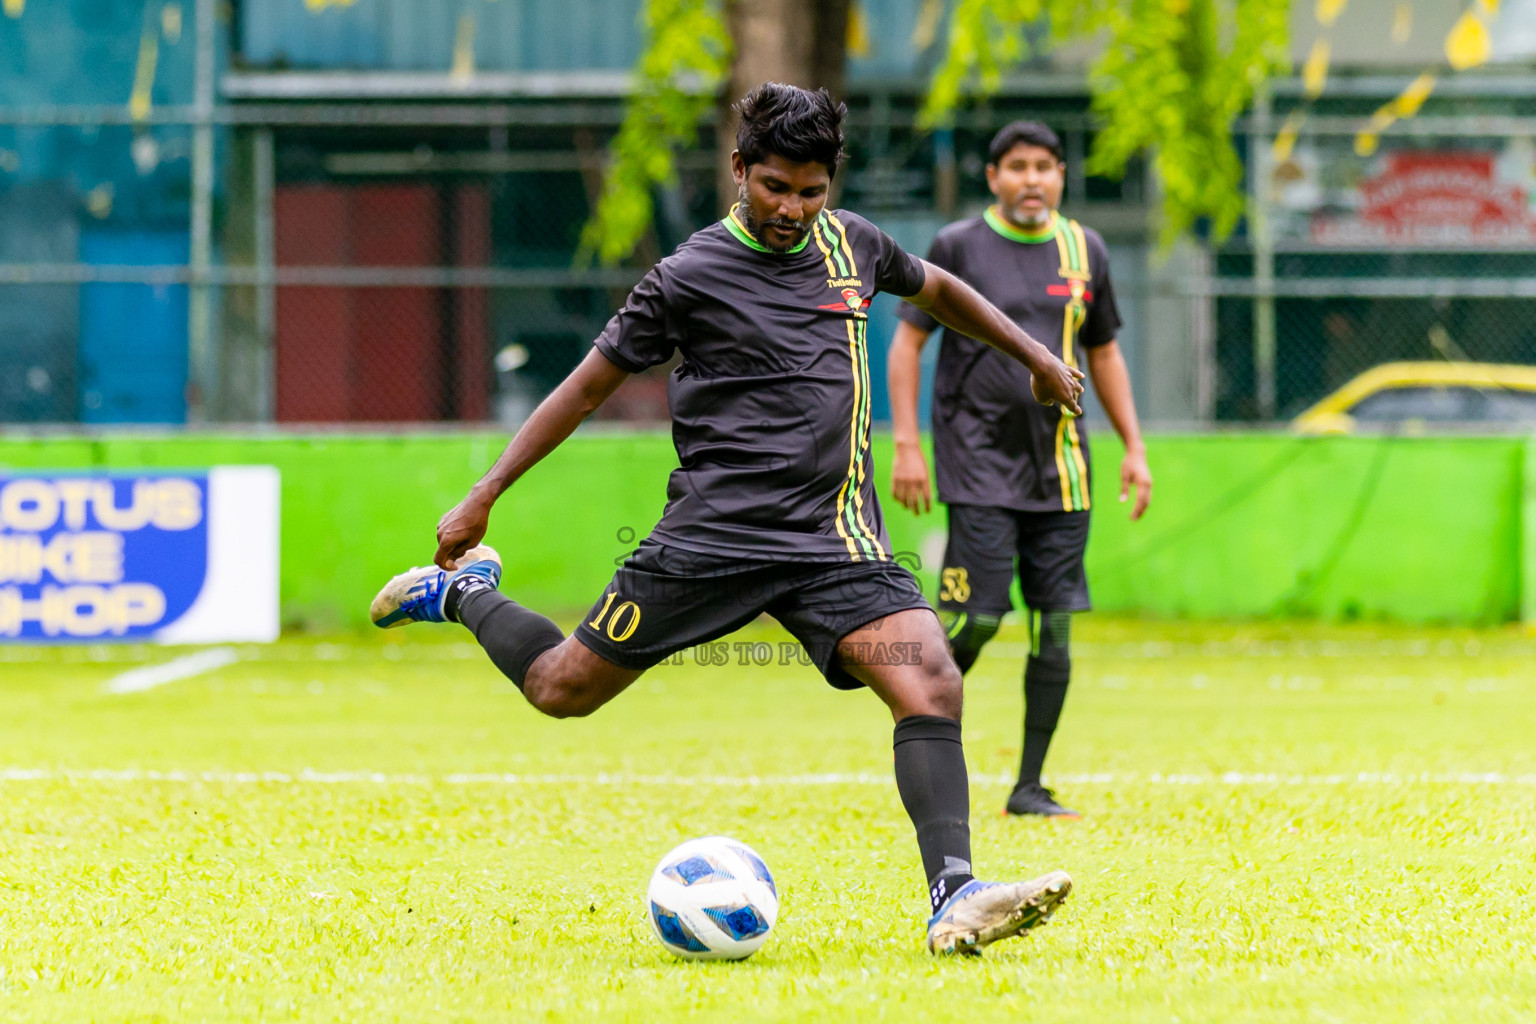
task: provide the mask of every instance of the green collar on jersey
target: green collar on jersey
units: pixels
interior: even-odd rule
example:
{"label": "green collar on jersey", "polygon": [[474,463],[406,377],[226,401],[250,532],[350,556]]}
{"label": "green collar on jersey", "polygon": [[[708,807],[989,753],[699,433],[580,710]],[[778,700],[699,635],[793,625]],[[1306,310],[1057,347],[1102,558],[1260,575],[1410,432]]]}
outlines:
{"label": "green collar on jersey", "polygon": [[805,249],[811,240],[809,230],[800,243],[788,250],[782,251],[773,250],[761,244],[746,228],[737,215],[738,206],[733,206],[730,212],[722,221],[730,232],[741,242],[754,250],[776,256],[797,254]]}
{"label": "green collar on jersey", "polygon": [[989,226],[1000,235],[1012,241],[1028,244],[1037,244],[1052,240],[1057,234],[1059,215],[1053,210],[1048,226],[1038,233],[1028,233],[1013,226],[995,212],[995,207],[988,207],[983,214],[984,219]]}

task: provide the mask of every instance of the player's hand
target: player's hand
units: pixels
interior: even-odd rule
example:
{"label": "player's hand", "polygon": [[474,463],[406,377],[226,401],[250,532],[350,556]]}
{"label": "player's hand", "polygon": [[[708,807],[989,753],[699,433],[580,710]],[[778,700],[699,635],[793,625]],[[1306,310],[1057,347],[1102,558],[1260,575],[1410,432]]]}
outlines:
{"label": "player's hand", "polygon": [[1120,502],[1127,502],[1134,491],[1134,503],[1130,516],[1131,521],[1139,520],[1143,516],[1151,501],[1153,482],[1144,451],[1134,449],[1127,451],[1122,461],[1120,474],[1121,480]]}
{"label": "player's hand", "polygon": [[1069,366],[1053,355],[1046,353],[1038,365],[1031,365],[1031,391],[1036,400],[1044,405],[1060,404],[1064,410],[1076,416],[1082,416],[1082,409],[1077,400],[1084,390],[1082,371]]}
{"label": "player's hand", "polygon": [[464,500],[442,516],[437,528],[438,548],[433,561],[440,568],[451,571],[457,568],[457,559],[481,541],[487,532],[491,503],[472,491]]}
{"label": "player's hand", "polygon": [[919,443],[898,441],[896,445],[892,481],[892,492],[897,502],[915,514],[922,514],[931,510],[931,492],[929,469]]}

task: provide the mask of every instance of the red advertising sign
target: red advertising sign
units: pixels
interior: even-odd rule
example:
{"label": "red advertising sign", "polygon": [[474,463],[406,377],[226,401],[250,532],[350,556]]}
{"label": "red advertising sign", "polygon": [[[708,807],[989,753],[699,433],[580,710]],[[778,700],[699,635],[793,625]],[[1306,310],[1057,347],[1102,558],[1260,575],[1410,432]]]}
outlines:
{"label": "red advertising sign", "polygon": [[1418,246],[1527,247],[1536,245],[1536,219],[1530,211],[1527,190],[1521,185],[1499,179],[1495,154],[1484,152],[1441,152],[1403,152],[1386,155],[1381,171],[1358,185],[1359,206],[1347,213],[1318,211],[1311,220],[1313,241],[1326,245],[1371,246]]}

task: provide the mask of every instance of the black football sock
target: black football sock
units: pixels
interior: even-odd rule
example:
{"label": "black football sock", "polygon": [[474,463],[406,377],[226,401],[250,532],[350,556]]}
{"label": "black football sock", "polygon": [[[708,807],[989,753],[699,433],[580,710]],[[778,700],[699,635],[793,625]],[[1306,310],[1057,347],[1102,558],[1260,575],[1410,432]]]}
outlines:
{"label": "black football sock", "polygon": [[985,614],[945,612],[940,614],[949,637],[953,657],[962,673],[968,672],[979,656],[982,648],[998,631],[1002,616]]}
{"label": "black football sock", "polygon": [[565,636],[552,621],[516,603],[482,580],[477,580],[481,585],[465,586],[455,595],[451,589],[447,604],[450,618],[455,618],[469,628],[496,666],[521,689],[529,669],[538,656],[562,643]]}
{"label": "black football sock", "polygon": [[469,593],[480,590],[494,590],[495,586],[490,581],[479,575],[470,573],[462,573],[450,577],[444,601],[444,613],[448,621],[463,622],[458,613],[460,604]]}
{"label": "black football sock", "polygon": [[895,775],[901,800],[915,827],[933,912],[937,912],[947,898],[973,877],[970,850],[968,778],[961,739],[961,726],[957,720],[934,716],[910,716],[897,722],[894,732]]}
{"label": "black football sock", "polygon": [[1062,711],[1071,675],[1070,642],[1071,613],[1058,611],[1031,612],[1032,636],[1031,653],[1027,659],[1024,676],[1025,709],[1023,749],[1017,786],[1039,783],[1044,762]]}

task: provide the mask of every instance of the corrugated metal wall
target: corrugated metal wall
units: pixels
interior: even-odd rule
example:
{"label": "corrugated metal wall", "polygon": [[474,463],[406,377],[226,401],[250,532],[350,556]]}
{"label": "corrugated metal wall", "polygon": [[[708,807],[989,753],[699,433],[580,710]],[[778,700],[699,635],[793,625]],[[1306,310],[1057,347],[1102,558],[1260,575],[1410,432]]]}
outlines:
{"label": "corrugated metal wall", "polygon": [[127,104],[134,90],[143,41],[149,39],[153,49],[145,55],[152,84],[148,97],[156,104],[191,102],[194,58],[193,0],[146,4],[106,0],[51,0],[26,4],[5,4],[6,16],[0,17],[0,103],[14,107],[63,104]]}
{"label": "corrugated metal wall", "polygon": [[453,67],[457,47],[471,46],[476,70],[489,71],[623,69],[630,67],[639,55],[641,0],[355,0],[351,3],[316,6],[313,0],[251,0],[240,5],[242,56],[252,66],[317,69],[443,71]]}
{"label": "corrugated metal wall", "polygon": [[[242,59],[252,67],[315,70],[445,71],[453,67],[457,48],[470,47],[475,69],[483,71],[568,71],[629,69],[638,57],[643,38],[639,20],[644,0],[355,0],[329,3],[313,0],[247,0],[239,6]],[[919,0],[869,0],[856,6],[849,67],[850,79],[895,78],[925,73],[943,26],[932,4]]]}
{"label": "corrugated metal wall", "polygon": [[[6,3],[0,19],[0,105],[34,123],[0,124],[0,263],[147,265],[186,262],[191,187],[190,128],[185,125],[75,123],[68,115],[51,124],[50,107],[103,107],[144,117],[158,108],[192,102],[196,38],[193,0],[36,0]],[[166,422],[183,417],[187,342],[185,288],[127,282],[83,284],[64,282],[0,286],[0,421],[60,420]]]}

